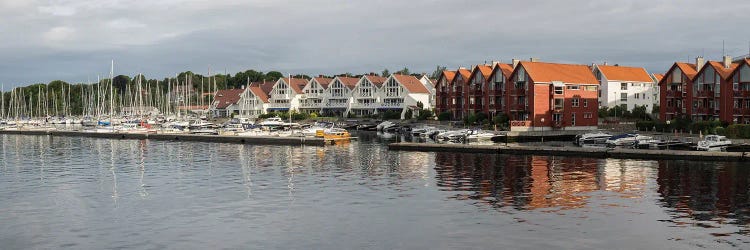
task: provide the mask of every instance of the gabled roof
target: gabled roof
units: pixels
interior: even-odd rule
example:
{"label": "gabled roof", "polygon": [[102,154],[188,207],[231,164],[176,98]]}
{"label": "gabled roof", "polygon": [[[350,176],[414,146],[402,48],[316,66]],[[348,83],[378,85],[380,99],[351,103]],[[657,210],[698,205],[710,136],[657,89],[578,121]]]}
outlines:
{"label": "gabled roof", "polygon": [[315,77],[314,80],[324,88],[322,89],[327,89],[328,87],[328,86],[333,79],[332,78],[320,77]]}
{"label": "gabled roof", "polygon": [[463,81],[466,82],[470,77],[471,73],[472,72],[468,70],[463,68],[461,68],[457,70],[457,74],[459,74],[463,77]]}
{"label": "gabled roof", "polygon": [[379,88],[382,87],[383,83],[385,82],[387,78],[375,75],[365,75],[364,77],[373,84]]}
{"label": "gabled roof", "polygon": [[269,92],[266,92],[263,87],[263,82],[254,82],[249,85],[248,89],[258,98],[265,103],[269,103],[269,94],[273,84],[270,84],[266,83]]}
{"label": "gabled roof", "polygon": [[676,62],[675,65],[691,80],[694,78],[697,73],[696,66],[695,64],[688,63]]}
{"label": "gabled roof", "polygon": [[456,71],[444,70],[436,81],[436,86],[440,81],[441,79],[445,79],[448,84],[450,84],[453,80],[454,79],[457,72]]}
{"label": "gabled roof", "polygon": [[429,90],[423,85],[421,81],[415,77],[410,75],[406,75],[394,74],[392,76],[405,88],[411,93],[422,93],[429,94]]}
{"label": "gabled roof", "polygon": [[654,73],[653,75],[655,80],[657,81],[655,82],[659,82],[663,79],[664,75],[662,74],[660,74]]}
{"label": "gabled roof", "polygon": [[224,109],[229,106],[237,103],[240,99],[241,95],[244,91],[244,89],[227,89],[223,90],[218,90],[215,95],[214,99],[216,104],[215,109]]}
{"label": "gabled roof", "polygon": [[[738,64],[734,71],[730,74],[730,77],[734,76],[734,75],[738,74],[741,69],[741,66],[744,65],[748,65],[749,68],[750,66],[750,58],[744,58],[746,59],[739,60],[737,64]],[[743,79],[743,81],[746,81],[746,79]]]}
{"label": "gabled roof", "polygon": [[473,78],[476,74],[481,73],[484,78],[484,79],[486,82],[492,72],[492,68],[488,65],[476,65],[471,71],[469,79]]}
{"label": "gabled roof", "polygon": [[511,64],[496,64],[496,67],[494,68],[499,68],[503,73],[504,76],[507,77],[513,72],[513,65]]}
{"label": "gabled roof", "polygon": [[554,81],[560,81],[566,83],[597,84],[599,84],[599,82],[593,74],[588,65],[567,64],[523,61],[519,63],[519,67],[523,67],[531,79],[536,83],[550,83]]}
{"label": "gabled roof", "polygon": [[712,67],[720,75],[722,79],[726,79],[731,76],[734,71],[739,65],[739,63],[732,63],[729,68],[725,68],[723,62],[713,61],[708,61],[704,66],[703,68],[699,70],[696,74],[696,76],[703,73],[702,72],[708,67]]}
{"label": "gabled roof", "polygon": [[289,84],[291,89],[292,89],[298,94],[304,93],[303,92],[304,87],[308,82],[308,80],[301,78],[291,78],[288,77],[284,78],[280,78],[284,81]]}
{"label": "gabled roof", "polygon": [[653,82],[653,79],[649,75],[644,68],[640,67],[615,66],[607,65],[595,65],[599,70],[608,80],[613,81],[641,82]]}
{"label": "gabled roof", "polygon": [[334,80],[337,79],[345,86],[350,89],[354,89],[356,85],[359,80],[359,78],[348,77],[342,76],[338,76],[334,78]]}

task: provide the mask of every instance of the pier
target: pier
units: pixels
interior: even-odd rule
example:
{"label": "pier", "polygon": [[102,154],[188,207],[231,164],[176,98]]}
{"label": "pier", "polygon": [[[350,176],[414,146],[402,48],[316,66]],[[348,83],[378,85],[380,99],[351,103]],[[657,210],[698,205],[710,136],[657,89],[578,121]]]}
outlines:
{"label": "pier", "polygon": [[86,132],[80,131],[50,131],[36,130],[0,130],[0,134],[38,135],[44,135],[64,137],[86,137],[116,139],[129,139],[142,140],[146,139],[153,140],[186,141],[250,144],[259,145],[294,145],[317,146],[322,146],[335,143],[337,141],[322,138],[300,137],[286,137],[264,136],[233,136],[211,135],[172,134],[125,133],[119,133],[115,132],[111,133]]}
{"label": "pier", "polygon": [[749,161],[745,152],[717,152],[695,151],[666,150],[627,149],[617,148],[613,149],[599,148],[563,147],[535,146],[520,146],[514,145],[510,146],[494,145],[447,144],[409,143],[403,142],[398,143],[392,143],[388,145],[389,150],[439,152],[479,153],[500,154],[535,155],[574,156],[578,157],[597,158],[632,159],[657,160],[679,160],[702,161],[722,161],[726,162]]}

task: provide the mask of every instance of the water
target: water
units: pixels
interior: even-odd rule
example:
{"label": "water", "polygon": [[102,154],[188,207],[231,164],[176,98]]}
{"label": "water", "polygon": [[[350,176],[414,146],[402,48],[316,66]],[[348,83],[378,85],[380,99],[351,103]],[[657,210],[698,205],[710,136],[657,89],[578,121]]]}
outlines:
{"label": "water", "polygon": [[162,249],[248,248],[255,249],[491,249],[514,248],[529,249],[552,248],[579,249],[715,249],[750,248],[749,209],[750,168],[744,163],[716,163],[673,161],[608,160],[564,157],[408,152],[389,151],[377,136],[364,134],[360,141],[345,145],[322,147],[260,146],[215,143],[121,140],[64,137],[0,135],[2,146],[0,173],[0,244],[2,249],[46,249],[53,248],[104,249],[117,248]]}

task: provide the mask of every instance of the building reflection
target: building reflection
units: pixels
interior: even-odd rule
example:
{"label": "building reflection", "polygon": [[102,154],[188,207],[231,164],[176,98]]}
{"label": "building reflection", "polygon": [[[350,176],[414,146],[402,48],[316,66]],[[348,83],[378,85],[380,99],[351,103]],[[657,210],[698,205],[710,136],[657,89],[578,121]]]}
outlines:
{"label": "building reflection", "polygon": [[657,182],[661,205],[670,209],[668,211],[673,218],[672,222],[679,225],[692,224],[696,221],[705,227],[710,227],[714,224],[736,224],[745,227],[738,233],[750,234],[747,225],[750,218],[750,184],[750,169],[740,163],[723,163],[719,166],[715,163],[704,163],[692,162],[688,165],[683,162],[663,161],[658,164]]}
{"label": "building reflection", "polygon": [[630,166],[598,159],[543,156],[488,155],[481,154],[436,153],[437,184],[443,191],[468,191],[458,193],[454,197],[458,199],[471,199],[497,207],[511,207],[525,210],[551,208],[554,210],[586,207],[593,191],[602,190],[618,193],[627,198],[635,198],[642,197],[649,169],[642,166]]}

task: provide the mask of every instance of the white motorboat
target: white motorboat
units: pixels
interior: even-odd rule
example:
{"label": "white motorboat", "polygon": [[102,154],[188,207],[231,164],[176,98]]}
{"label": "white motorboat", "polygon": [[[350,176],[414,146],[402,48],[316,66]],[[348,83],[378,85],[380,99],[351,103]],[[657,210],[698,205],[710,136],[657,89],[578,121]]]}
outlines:
{"label": "white motorboat", "polygon": [[724,136],[716,135],[707,135],[703,140],[698,142],[696,149],[700,151],[726,151],[727,147],[732,145],[732,142]]}
{"label": "white motorboat", "polygon": [[325,133],[326,130],[331,130],[334,126],[334,124],[329,122],[316,122],[310,127],[302,130],[302,134],[305,136],[310,137],[315,137],[318,132],[322,130]]}
{"label": "white motorboat", "polygon": [[482,132],[484,131],[478,129],[476,130],[470,130],[465,136],[465,142],[483,142],[490,141],[493,137],[497,136],[496,134],[487,132]]}
{"label": "white motorboat", "polygon": [[279,117],[272,117],[264,120],[260,123],[257,125],[269,127],[274,126],[280,126],[284,125],[284,124],[283,120]]}
{"label": "white motorboat", "polygon": [[392,127],[396,126],[396,124],[390,121],[383,121],[383,122],[377,125],[376,127],[377,131],[385,131]]}
{"label": "white motorboat", "polygon": [[575,137],[574,144],[583,147],[583,146],[596,145],[604,145],[606,144],[606,140],[612,137],[612,135],[607,133],[599,132],[595,132],[593,133],[587,133],[578,135]]}
{"label": "white motorboat", "polygon": [[638,141],[642,141],[654,139],[652,138],[653,137],[636,134],[626,133],[628,134],[623,134],[610,137],[610,138],[605,141],[608,147],[625,146],[632,146],[636,145]]}

